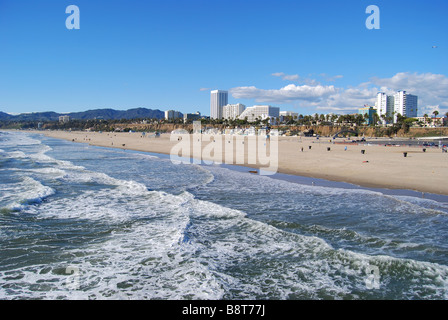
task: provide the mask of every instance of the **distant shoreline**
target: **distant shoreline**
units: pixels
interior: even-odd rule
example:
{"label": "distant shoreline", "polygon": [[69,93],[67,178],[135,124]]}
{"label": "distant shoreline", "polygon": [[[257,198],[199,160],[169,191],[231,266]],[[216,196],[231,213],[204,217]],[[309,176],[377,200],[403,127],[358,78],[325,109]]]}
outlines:
{"label": "distant shoreline", "polygon": [[[347,151],[344,144],[332,144],[328,138],[322,138],[317,141],[316,138],[278,137],[278,168],[277,172],[286,174],[352,184],[367,188],[396,189],[407,190],[448,196],[448,155],[437,148],[428,147],[425,152],[418,146],[404,146],[384,147],[384,145],[347,145]],[[47,131],[28,131],[51,137],[98,146],[126,149],[170,155],[172,148],[176,145],[176,141],[170,141],[170,134],[162,134],[159,138],[144,136],[139,132],[127,133]],[[249,164],[227,163],[227,164],[259,169],[264,167],[260,164]],[[402,154],[407,151],[407,158]],[[208,144],[203,143],[203,148]],[[360,150],[365,150],[364,155]]]}

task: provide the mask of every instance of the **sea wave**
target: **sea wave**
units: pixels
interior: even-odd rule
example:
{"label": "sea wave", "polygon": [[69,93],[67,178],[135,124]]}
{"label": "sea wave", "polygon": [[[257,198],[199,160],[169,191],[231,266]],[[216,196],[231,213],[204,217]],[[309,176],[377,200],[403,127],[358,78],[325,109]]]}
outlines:
{"label": "sea wave", "polygon": [[[410,298],[446,299],[448,267],[438,264],[386,256],[374,256],[335,248],[319,237],[296,234],[250,218],[245,212],[198,199],[188,192],[175,195],[157,191],[148,191],[145,186],[135,182],[113,179],[115,187],[97,192],[87,191],[76,197],[47,202],[39,206],[39,219],[68,219],[100,221],[113,225],[113,231],[106,240],[66,251],[64,255],[71,258],[65,264],[36,265],[0,273],[0,279],[8,279],[8,297],[103,299],[123,298],[176,299],[331,299]],[[67,280],[74,280],[64,272],[69,267],[78,269],[76,281],[78,290],[71,290]],[[377,284],[381,290],[369,288],[369,270],[378,270]],[[0,285],[0,298],[6,298],[6,289]]]}
{"label": "sea wave", "polygon": [[12,211],[22,211],[31,205],[36,204],[40,204],[42,201],[55,193],[54,189],[44,185],[38,181],[28,176],[21,177],[21,181],[12,185],[10,184],[0,184],[1,192],[0,203],[2,203],[2,209],[6,209]]}
{"label": "sea wave", "polygon": [[[46,154],[50,149],[43,144],[24,153],[38,167],[14,168],[20,181],[2,184],[2,203],[17,203],[22,214],[14,217],[30,216],[33,224],[24,232],[20,227],[12,230],[23,237],[34,236],[28,247],[20,247],[21,262],[0,270],[0,299],[314,299],[448,299],[448,267],[442,264],[390,255],[361,252],[343,246],[344,241],[352,241],[383,249],[389,247],[413,250],[419,246],[418,241],[398,241],[336,224],[347,225],[352,214],[356,219],[356,225],[368,230],[385,228],[399,217],[407,222],[413,213],[444,210],[444,205],[414,199],[387,197],[378,192],[302,185],[217,167],[170,167],[169,162],[150,158],[148,167],[154,169],[146,175],[168,172],[159,179],[167,179],[167,185],[174,185],[178,180],[185,179],[185,190],[173,192],[148,189],[153,186],[136,170],[127,175],[114,172],[142,162],[138,156],[109,170],[92,165],[78,166],[75,161],[60,160]],[[49,243],[56,247],[45,251],[49,258],[35,251]],[[332,236],[341,240],[336,247],[329,240]],[[53,231],[61,238],[43,237]],[[187,181],[199,173],[201,177],[193,182]],[[87,161],[95,160],[95,153],[89,154]],[[55,180],[52,189],[44,182]],[[16,249],[14,241],[3,242]],[[442,217],[432,214],[424,217]],[[33,228],[37,224],[46,228]],[[114,165],[112,155],[109,164]]]}
{"label": "sea wave", "polygon": [[6,147],[27,146],[37,145],[41,144],[41,141],[32,137],[29,133],[19,132],[3,132],[2,137],[0,141],[0,147],[4,148]]}

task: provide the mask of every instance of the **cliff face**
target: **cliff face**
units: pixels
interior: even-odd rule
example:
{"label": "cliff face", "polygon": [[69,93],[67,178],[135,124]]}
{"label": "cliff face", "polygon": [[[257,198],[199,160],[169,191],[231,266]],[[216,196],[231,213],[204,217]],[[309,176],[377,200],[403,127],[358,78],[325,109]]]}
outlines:
{"label": "cliff face", "polygon": [[353,129],[354,131],[358,131],[360,136],[371,137],[386,137],[390,136],[405,137],[423,137],[438,136],[442,135],[444,136],[448,136],[448,127],[436,128],[410,128],[407,130],[401,129],[396,132],[392,132],[391,128],[375,127],[352,127],[330,126],[308,126],[286,127],[281,126],[278,130],[289,130],[293,133],[294,132],[302,132],[310,130],[313,130],[315,134],[322,136],[332,136],[344,129]]}
{"label": "cliff face", "polygon": [[[165,133],[169,133],[177,129],[183,129],[191,132],[193,129],[193,124],[179,124],[167,123],[147,124],[143,124],[140,123],[136,124],[115,124],[114,127],[123,129],[128,128],[135,131],[155,131]],[[227,127],[224,125],[203,125],[203,129],[208,128],[214,127],[222,130]]]}

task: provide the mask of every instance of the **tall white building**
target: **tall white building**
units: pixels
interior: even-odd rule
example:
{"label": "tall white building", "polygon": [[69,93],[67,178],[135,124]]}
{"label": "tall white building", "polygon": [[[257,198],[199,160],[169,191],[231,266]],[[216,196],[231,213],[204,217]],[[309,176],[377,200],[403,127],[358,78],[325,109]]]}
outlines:
{"label": "tall white building", "polygon": [[181,117],[181,113],[178,111],[172,110],[168,110],[166,111],[165,112],[165,120],[172,120],[177,119]]}
{"label": "tall white building", "polygon": [[62,123],[66,123],[70,121],[70,117],[67,115],[63,115],[65,116],[59,116],[59,122]]}
{"label": "tall white building", "polygon": [[386,93],[382,92],[378,92],[377,97],[376,105],[375,105],[378,112],[378,114],[381,118],[382,115],[388,115],[387,104],[387,97]]}
{"label": "tall white building", "polygon": [[201,118],[201,114],[198,110],[196,113],[188,113],[183,115],[183,118],[185,124],[187,122],[191,120],[193,121],[202,119]]}
{"label": "tall white building", "polygon": [[223,107],[223,118],[228,119],[237,119],[245,109],[246,108],[244,104],[239,103],[237,104],[228,104]]}
{"label": "tall white building", "polygon": [[245,109],[243,113],[239,116],[239,119],[244,120],[247,116],[247,121],[252,122],[256,121],[258,119],[263,120],[267,118],[278,118],[279,116],[280,111],[278,107],[274,107],[267,105],[254,105],[256,106],[249,107]]}
{"label": "tall white building", "polygon": [[298,113],[297,112],[289,111],[281,111],[280,110],[279,115],[284,117],[289,116],[290,116],[294,118],[294,117],[298,117]]}
{"label": "tall white building", "polygon": [[394,113],[395,111],[394,122],[398,121],[397,120],[397,114],[401,114],[402,116],[409,117],[417,117],[418,107],[418,97],[414,95],[408,94],[404,91],[398,91],[394,96]]}
{"label": "tall white building", "polygon": [[297,112],[289,111],[280,111],[279,114],[280,122],[281,122],[285,121],[286,117],[292,117],[293,121],[294,120],[298,119],[298,114]]}
{"label": "tall white building", "polygon": [[388,96],[387,94],[383,92],[379,92],[377,95],[377,100],[375,104],[378,114],[381,120],[386,124],[387,120],[383,120],[382,116],[384,115],[387,118],[392,117],[392,116],[394,109],[394,96]]}
{"label": "tall white building", "polygon": [[228,93],[227,91],[219,90],[215,90],[211,91],[210,112],[210,118],[213,119],[222,119],[223,117],[223,107],[228,104]]}

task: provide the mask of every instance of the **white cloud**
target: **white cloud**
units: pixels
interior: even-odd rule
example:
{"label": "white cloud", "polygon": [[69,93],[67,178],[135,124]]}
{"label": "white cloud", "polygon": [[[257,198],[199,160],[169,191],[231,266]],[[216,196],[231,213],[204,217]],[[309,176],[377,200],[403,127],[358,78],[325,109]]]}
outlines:
{"label": "white cloud", "polygon": [[282,72],[276,72],[278,73],[273,73],[272,76],[279,77],[281,77],[283,80],[294,81],[298,80],[300,78],[299,75],[295,74],[296,75],[288,75]]}
{"label": "white cloud", "polygon": [[341,110],[348,110],[355,111],[359,108],[365,105],[374,105],[376,95],[378,91],[377,88],[365,88],[360,86],[346,89],[342,89],[337,93],[328,97],[328,99],[324,100],[319,109],[324,110],[334,110],[335,107]]}
{"label": "white cloud", "polygon": [[[241,99],[255,99],[256,102],[275,103],[294,103],[299,102],[301,107],[309,107],[324,111],[343,111],[352,112],[365,105],[374,105],[377,92],[385,92],[390,95],[400,90],[404,90],[411,94],[417,95],[419,100],[419,115],[426,113],[431,114],[435,110],[444,113],[448,111],[448,79],[445,75],[429,73],[414,73],[404,72],[398,73],[389,78],[373,78],[366,82],[361,83],[356,86],[345,88],[338,88],[334,86],[322,85],[312,79],[307,79],[309,83],[305,85],[300,85],[290,84],[279,89],[259,89],[254,86],[233,88],[230,91],[234,98]],[[280,72],[271,75],[287,80],[285,78],[295,79],[299,82],[305,80],[296,75],[288,75]],[[338,79],[344,77],[341,75],[330,77],[325,74],[319,75],[327,79]]]}
{"label": "white cloud", "polygon": [[435,109],[436,108],[448,109],[448,77],[442,74],[424,73],[415,73],[403,72],[397,74],[390,78],[372,78],[371,83],[388,89],[390,91],[404,90],[411,94],[417,95],[419,100],[418,102],[420,113]]}
{"label": "white cloud", "polygon": [[201,88],[198,90],[203,91],[208,91],[212,89],[210,88]]}
{"label": "white cloud", "polygon": [[284,80],[291,81],[301,84],[314,85],[319,85],[319,81],[318,83],[316,80],[308,78],[304,78],[298,75],[299,74],[289,75],[282,72],[276,72],[278,73],[273,73],[270,75],[277,77],[281,77],[283,81]]}
{"label": "white cloud", "polygon": [[332,112],[337,112],[352,113],[356,111],[357,109],[358,108],[350,107],[327,107],[329,106],[323,107],[318,106],[314,109],[318,110],[322,110],[327,112],[331,111]]}
{"label": "white cloud", "polygon": [[241,99],[254,99],[258,102],[281,103],[289,102],[297,100],[301,100],[311,102],[317,102],[337,92],[334,86],[320,86],[322,85],[313,86],[305,85],[299,86],[292,84],[290,84],[280,89],[271,89],[267,90],[263,89],[259,89],[254,86],[246,87],[238,87],[230,89],[230,92],[234,98]]}
{"label": "white cloud", "polygon": [[326,81],[333,82],[337,80],[338,79],[344,78],[343,77],[343,75],[340,75],[330,76],[324,73],[321,73],[320,76],[324,78]]}

